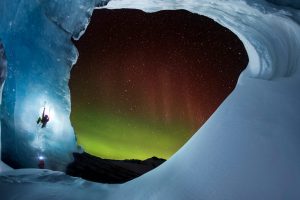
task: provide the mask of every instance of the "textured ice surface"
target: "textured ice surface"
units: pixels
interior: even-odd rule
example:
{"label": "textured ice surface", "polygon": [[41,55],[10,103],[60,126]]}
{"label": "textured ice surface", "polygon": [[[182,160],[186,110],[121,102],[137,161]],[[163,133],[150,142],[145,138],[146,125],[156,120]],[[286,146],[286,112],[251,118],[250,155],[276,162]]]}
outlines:
{"label": "textured ice surface", "polygon": [[[250,61],[248,67],[241,75],[236,88],[207,122],[174,156],[164,164],[147,174],[126,184],[108,187],[103,185],[94,184],[86,185],[78,193],[61,192],[65,191],[78,191],[78,186],[76,182],[70,182],[68,178],[62,176],[61,183],[54,184],[48,179],[36,179],[36,175],[40,175],[39,171],[26,175],[12,172],[11,177],[6,174],[1,176],[0,185],[1,194],[6,194],[5,199],[15,199],[16,195],[23,199],[38,199],[42,196],[46,199],[57,199],[56,193],[60,195],[60,199],[78,199],[83,190],[90,198],[139,200],[144,199],[162,199],[179,200],[186,199],[205,200],[228,199],[232,200],[249,199],[262,200],[266,199],[279,200],[283,199],[296,200],[300,199],[300,132],[300,95],[299,91],[300,81],[300,59],[299,55],[300,43],[299,10],[286,7],[280,7],[262,0],[222,0],[113,0],[108,4],[108,8],[136,8],[151,12],[166,9],[184,9],[210,17],[235,32],[240,38],[246,47]],[[32,36],[26,38],[16,35],[17,40],[8,39],[1,28],[0,33],[8,53],[8,67],[11,59],[13,66],[22,66],[16,60],[23,51],[18,48],[28,40],[34,43]],[[45,57],[49,59],[61,54],[54,48],[49,48],[39,41],[37,44]],[[23,61],[33,63],[42,58],[38,51],[29,61],[26,55]],[[54,89],[49,85],[45,85],[48,90],[59,93],[61,89],[56,87],[54,82]],[[7,15],[15,16],[15,12],[6,12],[1,1],[0,8]],[[69,46],[69,37],[65,40],[59,38],[59,43]],[[21,184],[24,178],[35,180],[30,184]],[[66,100],[54,98],[59,105],[64,105]],[[39,77],[31,70],[29,74],[32,80]],[[54,70],[70,70],[60,65]],[[51,34],[50,42],[54,34],[67,34],[58,31]],[[62,54],[62,61],[66,59],[69,54]],[[51,13],[55,16],[60,16],[66,13]],[[48,28],[48,26],[39,29],[39,33]],[[80,35],[80,29],[76,29],[76,35]],[[22,10],[28,11],[27,7],[21,6]],[[53,81],[53,76],[48,76],[48,80]],[[9,183],[10,179],[14,178],[15,182]],[[87,12],[84,9],[77,12]],[[23,105],[25,100],[18,103]],[[21,22],[25,18],[18,18]],[[298,1],[293,1],[296,6]],[[4,192],[10,190],[9,194]]]}
{"label": "textured ice surface", "polygon": [[[3,44],[1,40],[0,41],[0,106],[2,102],[2,97],[1,93],[2,95],[3,86],[4,86],[3,84],[6,78],[7,74],[7,63],[6,56]],[[1,128],[0,130],[0,164],[1,162]],[[1,121],[0,123],[1,125]]]}
{"label": "textured ice surface", "polygon": [[[71,153],[76,150],[77,146],[74,132],[69,120],[70,110],[70,97],[68,83],[71,67],[77,59],[77,51],[71,41],[71,37],[78,38],[86,27],[95,5],[99,5],[104,1],[94,0],[68,0],[64,1],[58,0],[0,0],[0,35],[5,47],[8,63],[8,76],[4,87],[1,111],[2,121],[1,129],[2,147],[2,160],[15,167],[37,167],[39,154],[46,158],[46,167],[52,169],[63,170],[72,159]],[[42,113],[43,106],[46,106],[46,114],[50,115],[50,120],[46,128],[42,129],[36,125],[37,118]]]}
{"label": "textured ice surface", "polygon": [[[6,56],[5,52],[4,47],[1,40],[0,41],[0,86],[2,86],[0,89],[0,93],[2,93],[2,91],[3,84],[6,78],[7,72],[7,63]],[[0,96],[0,104],[2,100],[1,101],[2,96]],[[1,143],[0,145],[0,151],[1,149]]]}

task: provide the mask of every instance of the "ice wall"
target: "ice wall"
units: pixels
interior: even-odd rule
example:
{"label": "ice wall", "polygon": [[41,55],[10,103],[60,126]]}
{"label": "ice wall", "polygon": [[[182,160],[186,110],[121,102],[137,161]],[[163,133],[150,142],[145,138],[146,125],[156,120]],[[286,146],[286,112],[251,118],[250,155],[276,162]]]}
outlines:
{"label": "ice wall", "polygon": [[[57,0],[0,0],[0,36],[5,47],[8,63],[8,76],[4,86],[1,110],[1,128],[2,160],[13,167],[37,167],[39,162],[38,157],[42,156],[45,161],[47,169],[64,170],[65,166],[72,160],[72,152],[77,151],[77,146],[74,132],[69,120],[70,110],[70,94],[68,84],[71,68],[77,58],[77,51],[70,38],[79,38],[88,23],[93,10],[96,5],[101,5],[105,2],[101,0],[69,0],[65,1]],[[46,128],[41,128],[36,122],[45,105],[46,113],[50,116],[50,120]]]}
{"label": "ice wall", "polygon": [[[0,94],[2,94],[2,92],[4,84],[3,84],[6,78],[7,72],[6,74],[7,70],[7,63],[4,47],[1,40],[0,41]],[[0,130],[0,165],[1,163],[1,128]],[[2,95],[0,95],[0,106],[2,102]],[[1,125],[1,121],[0,123]]]}

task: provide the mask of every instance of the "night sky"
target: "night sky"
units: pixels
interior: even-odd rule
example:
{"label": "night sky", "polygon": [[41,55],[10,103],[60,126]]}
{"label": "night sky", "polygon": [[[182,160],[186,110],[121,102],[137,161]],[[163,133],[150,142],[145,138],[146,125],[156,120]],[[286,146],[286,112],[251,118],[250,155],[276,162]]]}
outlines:
{"label": "night sky", "polygon": [[95,10],[87,31],[79,41],[75,42],[80,54],[78,62],[72,70],[70,83],[72,103],[72,111],[71,118],[79,143],[88,152],[103,158],[122,159],[143,159],[155,156],[167,159],[179,149],[204,123],[230,93],[235,86],[239,75],[249,62],[245,49],[240,41],[233,33],[209,19],[186,11],[162,11],[157,13],[149,14],[136,10]]}

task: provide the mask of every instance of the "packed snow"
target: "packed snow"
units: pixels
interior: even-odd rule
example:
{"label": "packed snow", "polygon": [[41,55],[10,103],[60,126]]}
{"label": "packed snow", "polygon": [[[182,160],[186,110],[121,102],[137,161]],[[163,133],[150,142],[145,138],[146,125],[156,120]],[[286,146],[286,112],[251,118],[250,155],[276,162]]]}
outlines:
{"label": "packed snow", "polygon": [[[300,81],[300,25],[300,14],[298,1],[228,0],[111,0],[106,7],[110,9],[127,8],[135,8],[150,12],[169,9],[185,9],[211,18],[233,31],[242,41],[248,53],[249,64],[246,70],[241,74],[236,88],[198,132],[175,154],[161,166],[137,179],[121,185],[105,185],[88,182],[66,176],[62,173],[45,170],[12,170],[0,173],[0,191],[1,199],[126,199],[134,200],[149,199],[162,199],[179,200],[186,199],[205,200],[228,199],[232,200],[249,199],[296,200],[300,199],[300,122],[300,95],[299,91]],[[67,154],[77,148],[69,118],[70,98],[67,84],[71,65],[76,61],[77,51],[70,41],[70,37],[79,38],[88,23],[95,1],[68,0],[60,1],[30,0],[26,1],[10,0],[1,0],[0,5],[0,13],[4,16],[0,20],[0,35],[6,51],[8,63],[8,75],[4,88],[1,111],[4,116],[2,123],[2,155],[18,156],[17,161],[26,166],[34,166],[34,159],[30,160],[35,148],[31,134],[34,128],[26,125],[26,118],[33,120],[32,113],[39,113],[45,100],[60,118],[52,125],[62,128],[59,133],[50,127],[49,138],[43,138],[48,159],[55,158],[57,162],[49,160],[51,169],[60,168],[60,159],[66,163],[69,159]],[[43,70],[48,72],[46,77],[40,77]]]}

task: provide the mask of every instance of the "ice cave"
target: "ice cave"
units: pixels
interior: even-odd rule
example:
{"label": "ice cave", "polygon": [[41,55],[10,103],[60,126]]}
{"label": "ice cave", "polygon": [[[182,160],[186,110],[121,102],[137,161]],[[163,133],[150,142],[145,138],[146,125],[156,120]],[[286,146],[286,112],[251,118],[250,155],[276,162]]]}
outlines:
{"label": "ice cave", "polygon": [[[300,81],[299,67],[300,63],[300,3],[296,0],[166,0],[112,0],[108,2],[104,0],[25,0],[1,0],[0,5],[0,59],[1,105],[1,158],[6,164],[0,162],[0,199],[128,199],[168,199],[172,200],[195,199],[213,200],[218,199],[300,199],[300,133],[300,95],[299,91]],[[149,12],[168,10],[183,9],[209,17],[233,31],[243,42],[249,57],[249,63],[245,71],[240,75],[238,83],[235,89],[210,118],[188,142],[164,164],[139,178],[122,185],[107,185],[89,182],[79,178],[70,177],[61,172],[48,170],[28,169],[13,170],[5,164],[26,168],[35,167],[35,161],[40,152],[47,160],[49,169],[63,171],[65,166],[72,160],[71,152],[79,150],[70,120],[70,97],[68,85],[71,68],[79,55],[70,38],[79,39],[86,29],[93,11],[97,7],[104,7],[109,9],[134,8]],[[51,109],[46,110],[52,117],[54,121],[37,141],[32,135],[41,133],[27,121],[35,121],[46,103]]]}

